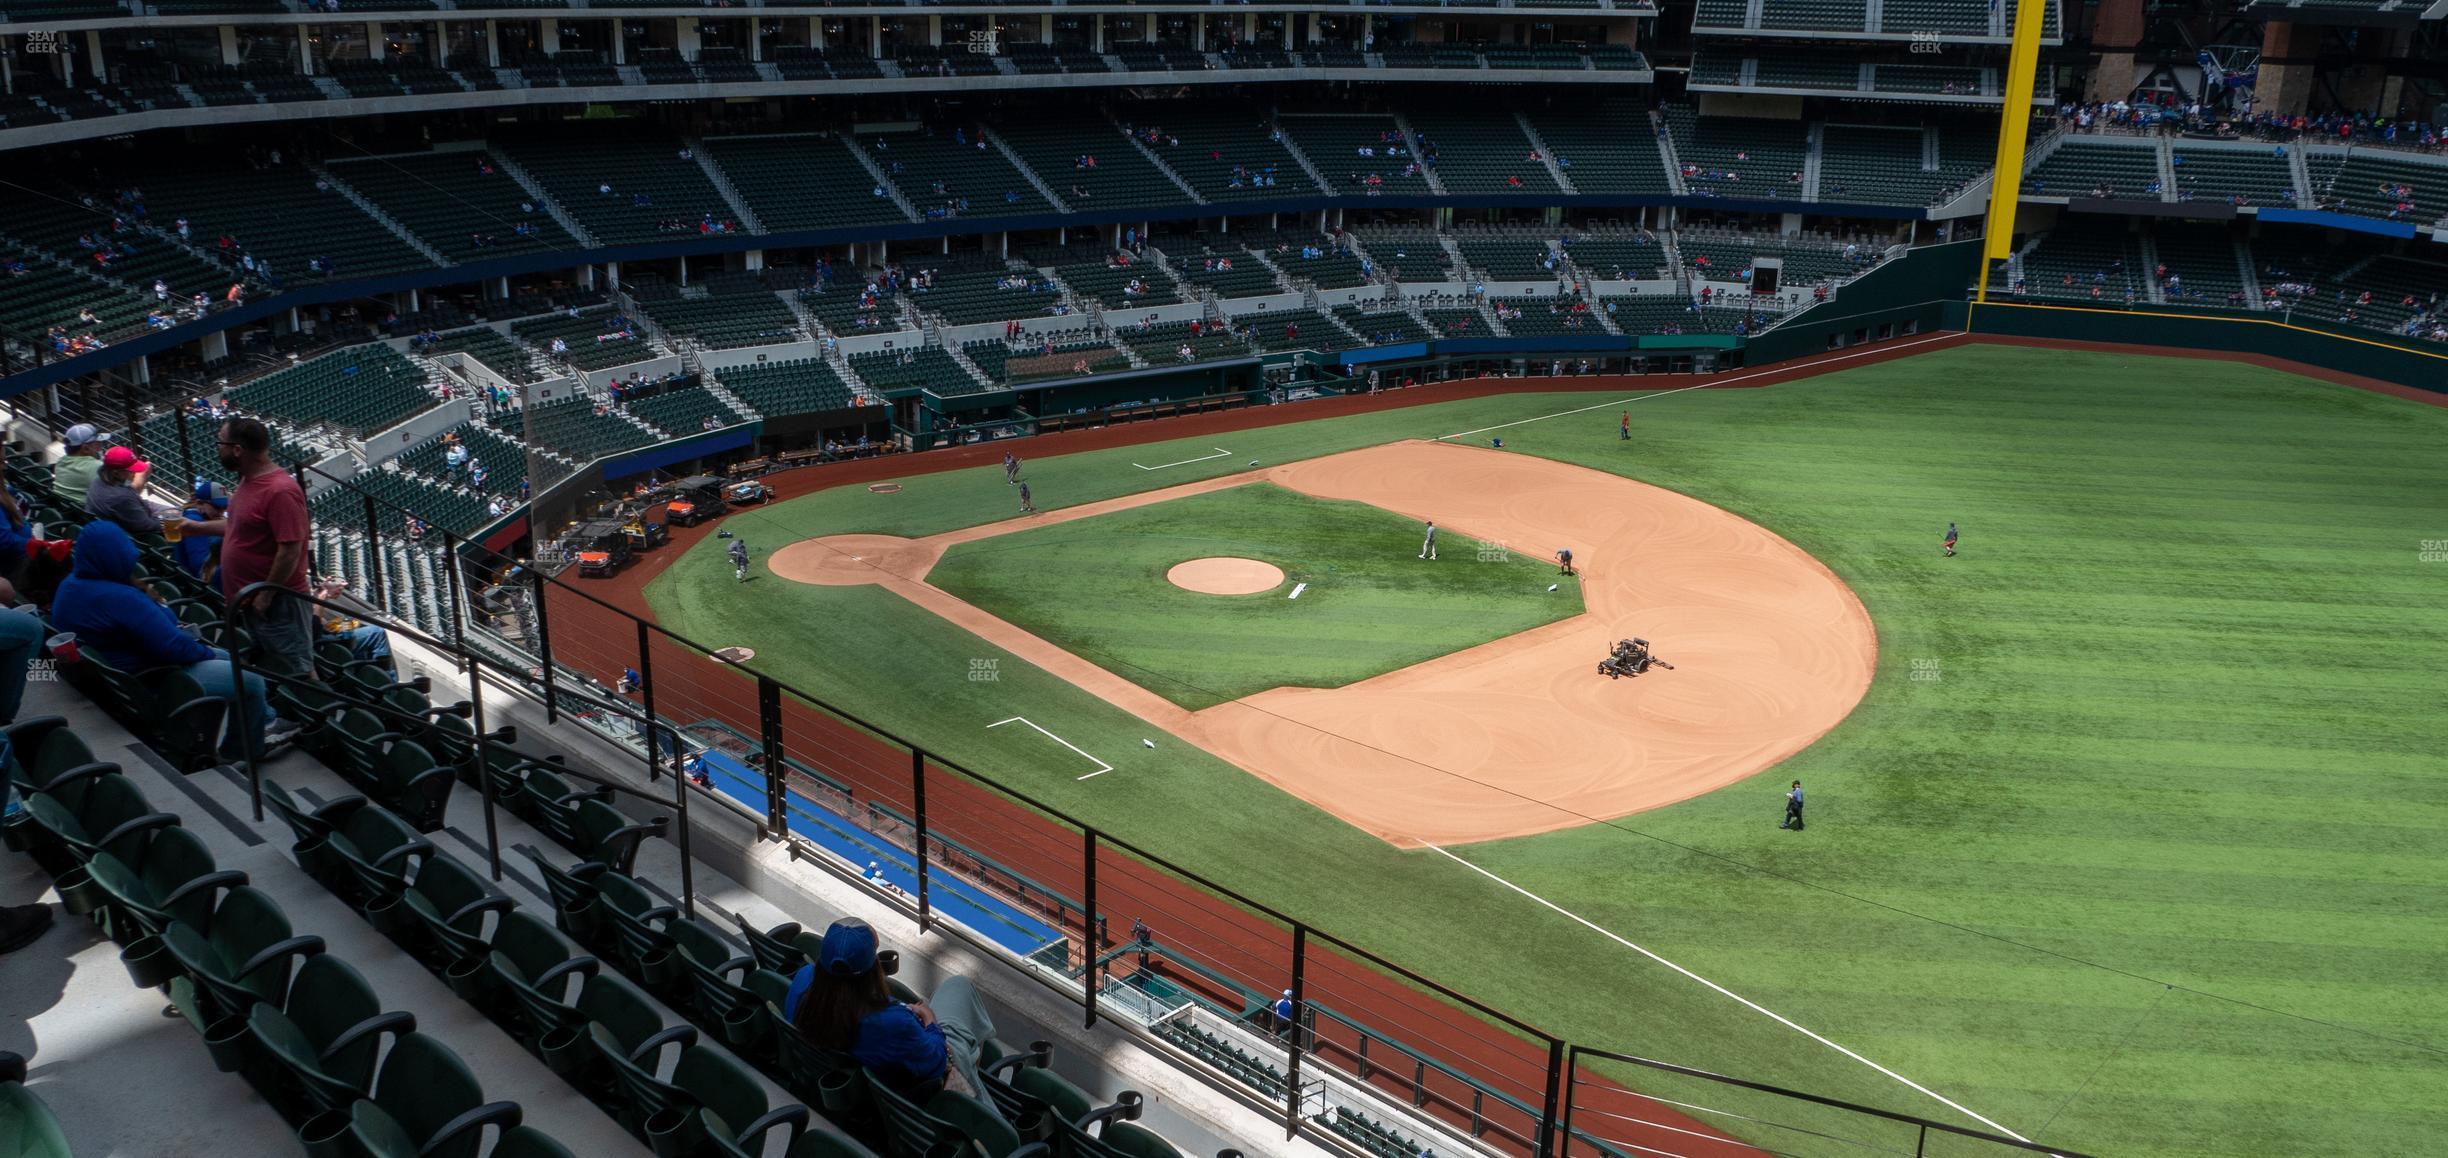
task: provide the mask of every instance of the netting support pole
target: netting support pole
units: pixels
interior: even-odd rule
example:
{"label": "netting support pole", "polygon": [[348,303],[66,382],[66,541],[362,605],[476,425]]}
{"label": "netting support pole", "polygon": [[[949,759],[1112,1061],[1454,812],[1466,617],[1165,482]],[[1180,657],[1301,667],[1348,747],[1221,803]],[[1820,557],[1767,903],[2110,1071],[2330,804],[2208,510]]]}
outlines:
{"label": "netting support pole", "polygon": [[1536,1148],[1536,1153],[1542,1156],[1550,1155],[1554,1151],[1559,1113],[1559,1103],[1566,1062],[1564,1040],[1557,1038],[1550,1040],[1546,1083]]}
{"label": "netting support pole", "polygon": [[[637,621],[638,672],[644,719],[644,736],[649,784],[659,777],[662,738],[666,731],[658,718],[655,707],[655,687],[649,643],[651,627],[642,619]],[[680,736],[675,728],[670,733],[675,741],[673,796],[681,870],[680,904],[684,915],[693,920],[696,916],[694,909],[693,868],[690,852],[689,794],[690,780],[681,770]]]}
{"label": "netting support pole", "polygon": [[1093,829],[1084,829],[1084,872],[1082,933],[1087,958],[1082,972],[1084,1015],[1083,1028],[1094,1028],[1097,1019],[1098,941],[1095,932],[1097,925],[1097,832]]}
{"label": "netting support pole", "polygon": [[788,826],[787,803],[787,768],[780,711],[781,689],[772,679],[760,676],[758,681],[760,726],[766,778],[766,800],[767,822],[778,838],[787,841]]}
{"label": "netting support pole", "polygon": [[911,755],[912,793],[914,834],[913,839],[919,926],[921,934],[931,931],[931,912],[928,826],[926,799],[926,758],[923,750],[912,748]]}
{"label": "netting support pole", "polygon": [[1300,1029],[1305,1011],[1306,925],[1294,924],[1293,933],[1290,984],[1291,1015],[1285,1028],[1287,1052],[1285,1122],[1287,1142],[1297,1137],[1300,1119],[1302,1050],[1300,1040]]}
{"label": "netting support pole", "polygon": [[1577,1087],[1578,1048],[1567,1050],[1566,1073],[1563,1092],[1563,1103],[1561,1120],[1559,1158],[1570,1158],[1573,1135],[1572,1125]]}
{"label": "netting support pole", "polygon": [[[471,718],[474,734],[470,743],[474,775],[482,793],[488,857],[492,879],[498,883],[503,877],[496,809],[496,786],[490,770],[490,759],[486,749],[488,738],[483,693],[484,674],[480,665],[468,663]],[[454,656],[464,662],[464,642],[454,642]]]}
{"label": "netting support pole", "polygon": [[377,508],[374,498],[370,492],[363,495],[364,528],[368,544],[368,579],[372,605],[386,616],[391,614],[386,592],[386,561],[382,553]]}
{"label": "netting support pole", "polygon": [[453,658],[462,674],[472,674],[478,667],[469,656],[465,624],[463,580],[460,571],[462,557],[458,538],[446,530],[443,535],[446,554],[444,564],[449,612],[448,621]]}
{"label": "netting support pole", "polygon": [[547,726],[558,724],[555,675],[548,622],[546,593],[547,581],[538,561],[531,560],[527,565],[531,586],[531,598],[535,640],[540,666],[540,680],[543,691]]}

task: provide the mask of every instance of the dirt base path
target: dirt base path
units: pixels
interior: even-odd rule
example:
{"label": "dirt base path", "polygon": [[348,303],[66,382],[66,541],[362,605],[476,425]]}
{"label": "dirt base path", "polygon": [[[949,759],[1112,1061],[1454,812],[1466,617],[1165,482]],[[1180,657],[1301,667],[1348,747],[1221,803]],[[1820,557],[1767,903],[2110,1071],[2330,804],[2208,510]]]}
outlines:
{"label": "dirt base path", "polygon": [[[867,535],[829,537],[788,545],[767,560],[777,576],[810,583],[878,583],[1016,655],[1388,841],[1405,847],[1499,839],[1575,826],[1684,800],[1745,778],[1795,753],[1839,722],[1866,691],[1876,662],[1875,635],[1866,610],[1836,576],[1794,545],[1726,511],[1647,484],[1548,460],[1444,443],[1407,441],[913,540]],[[1262,481],[1323,498],[1359,501],[1441,525],[1447,557],[1421,566],[1475,566],[1475,539],[1541,557],[1570,546],[1580,567],[1586,614],[1337,689],[1277,689],[1194,713],[924,582],[926,573],[950,545]],[[1616,639],[1646,637],[1675,668],[1615,681],[1594,671]]]}

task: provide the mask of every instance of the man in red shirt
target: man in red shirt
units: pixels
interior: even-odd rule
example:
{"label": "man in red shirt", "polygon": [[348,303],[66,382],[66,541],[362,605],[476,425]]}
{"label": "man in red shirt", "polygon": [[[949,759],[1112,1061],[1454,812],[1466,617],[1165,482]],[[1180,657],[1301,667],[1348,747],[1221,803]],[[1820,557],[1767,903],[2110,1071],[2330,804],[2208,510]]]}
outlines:
{"label": "man in red shirt", "polygon": [[[221,465],[241,478],[220,526],[189,527],[189,533],[223,534],[220,576],[225,597],[234,601],[247,586],[268,581],[304,596],[309,593],[306,549],[311,529],[305,496],[297,480],[271,460],[269,429],[258,419],[239,417],[228,420],[218,432],[217,457]],[[313,679],[314,610],[310,603],[261,590],[239,607],[239,621],[255,642],[255,659],[269,675]]]}

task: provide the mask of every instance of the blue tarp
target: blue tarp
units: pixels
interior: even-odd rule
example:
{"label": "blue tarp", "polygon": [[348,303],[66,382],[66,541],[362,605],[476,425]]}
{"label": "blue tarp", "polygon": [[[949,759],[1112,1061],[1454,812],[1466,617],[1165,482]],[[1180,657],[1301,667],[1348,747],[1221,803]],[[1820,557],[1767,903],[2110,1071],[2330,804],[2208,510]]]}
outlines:
{"label": "blue tarp", "polygon": [[[1024,959],[1065,938],[1058,929],[967,881],[935,871],[929,875],[929,906],[936,915],[954,920]],[[873,879],[915,898],[918,876],[910,854],[794,790],[787,797],[789,829],[864,870],[871,862],[878,867]],[[706,749],[702,767],[717,790],[762,816],[766,807],[764,773],[719,750]]]}
{"label": "blue tarp", "polygon": [[2264,222],[2310,225],[2392,237],[2409,238],[2417,235],[2419,229],[2413,224],[2325,211],[2273,208],[2261,208],[2256,211],[2260,220]]}

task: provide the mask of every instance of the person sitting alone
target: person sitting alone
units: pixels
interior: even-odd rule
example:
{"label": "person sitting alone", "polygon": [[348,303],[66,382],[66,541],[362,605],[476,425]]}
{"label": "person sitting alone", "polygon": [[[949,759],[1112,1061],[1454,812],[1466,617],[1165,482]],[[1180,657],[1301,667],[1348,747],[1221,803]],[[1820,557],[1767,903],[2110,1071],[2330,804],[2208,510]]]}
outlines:
{"label": "person sitting alone", "polygon": [[[195,680],[205,695],[237,700],[237,675],[227,652],[207,645],[189,633],[174,614],[135,580],[138,552],[135,541],[114,522],[98,521],[87,524],[78,534],[71,557],[72,572],[52,598],[53,623],[60,632],[75,635],[78,651],[129,674],[164,667],[177,667]],[[246,714],[262,751],[268,753],[293,737],[299,726],[276,719],[262,676],[250,670],[245,677]],[[221,748],[225,755],[240,756],[243,733],[232,727],[226,730]]]}
{"label": "person sitting alone", "polygon": [[996,1031],[970,980],[950,976],[924,1001],[903,1001],[886,981],[894,966],[879,951],[877,934],[863,921],[846,917],[827,928],[813,963],[799,969],[783,999],[784,1016],[813,1046],[846,1054],[904,1094],[922,1102],[941,1089],[981,1098],[986,1091],[978,1076],[978,1059],[982,1046]]}

